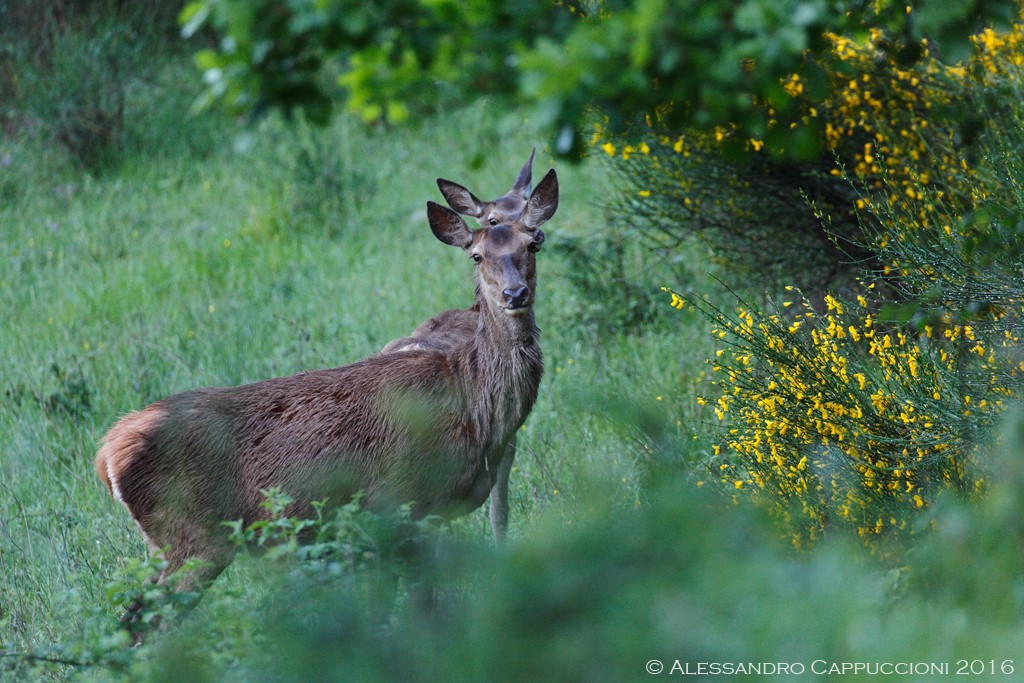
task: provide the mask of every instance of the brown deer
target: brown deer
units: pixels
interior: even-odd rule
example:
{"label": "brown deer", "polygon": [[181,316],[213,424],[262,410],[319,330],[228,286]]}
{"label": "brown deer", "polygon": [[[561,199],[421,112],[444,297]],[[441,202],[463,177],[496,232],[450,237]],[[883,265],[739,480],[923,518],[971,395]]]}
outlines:
{"label": "brown deer", "polygon": [[[484,227],[502,224],[519,226],[528,231],[540,245],[544,239],[544,231],[528,228],[518,221],[531,194],[532,168],[535,152],[534,148],[508,192],[499,198],[484,202],[460,184],[439,177],[436,182],[442,194],[451,208],[461,214],[475,218],[480,226]],[[391,341],[380,350],[382,354],[413,349],[445,351],[455,347],[474,335],[478,326],[479,312],[478,302],[474,302],[470,308],[445,311],[421,324],[408,336]],[[494,538],[500,542],[505,538],[509,516],[508,493],[509,479],[516,451],[516,439],[514,434],[508,445],[507,452],[501,459],[495,483],[489,497],[490,501],[489,517]]]}
{"label": "brown deer", "polygon": [[113,497],[125,505],[154,552],[166,547],[164,577],[192,557],[204,562],[189,579],[202,585],[215,579],[236,553],[221,522],[240,519],[246,525],[266,517],[261,490],[277,486],[294,499],[285,514],[306,517],[313,514],[312,502],[326,500],[330,506],[341,505],[362,490],[366,507],[386,510],[411,501],[414,517],[437,515],[447,520],[479,508],[492,489],[509,443],[532,409],[543,370],[535,317],[537,231],[558,209],[558,182],[552,169],[531,193],[518,220],[471,231],[456,212],[429,201],[426,207],[431,230],[440,242],[461,248],[475,263],[475,333],[445,348],[417,348],[376,355],[343,367],[307,372],[236,387],[206,388],[177,394],[124,417],[105,434],[94,465]]}

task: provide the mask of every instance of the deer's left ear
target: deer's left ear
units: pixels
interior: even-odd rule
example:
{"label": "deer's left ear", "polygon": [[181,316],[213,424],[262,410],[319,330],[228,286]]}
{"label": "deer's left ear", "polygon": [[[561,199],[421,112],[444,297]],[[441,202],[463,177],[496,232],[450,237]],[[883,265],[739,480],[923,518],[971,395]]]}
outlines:
{"label": "deer's left ear", "polygon": [[559,191],[557,176],[553,168],[544,177],[531,194],[523,214],[523,223],[529,230],[535,230],[550,219],[555,213],[558,207]]}
{"label": "deer's left ear", "polygon": [[433,234],[443,243],[461,248],[466,250],[472,243],[472,233],[461,216],[453,210],[428,200],[427,205],[428,220]]}
{"label": "deer's left ear", "polygon": [[461,214],[470,216],[478,219],[482,218],[484,207],[482,202],[465,187],[446,179],[438,178],[436,182],[442,194],[451,208]]}

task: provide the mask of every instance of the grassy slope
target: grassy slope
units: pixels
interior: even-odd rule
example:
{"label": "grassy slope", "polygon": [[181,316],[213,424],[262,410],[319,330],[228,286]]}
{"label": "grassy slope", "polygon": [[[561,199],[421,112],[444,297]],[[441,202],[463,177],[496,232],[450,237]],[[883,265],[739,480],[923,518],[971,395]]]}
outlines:
{"label": "grassy slope", "polygon": [[[0,641],[17,650],[63,639],[77,628],[68,606],[95,602],[126,557],[142,557],[145,548],[124,511],[110,500],[91,469],[98,438],[118,416],[168,394],[200,386],[235,384],[358,360],[440,310],[471,302],[471,267],[461,254],[436,242],[425,223],[424,201],[439,198],[433,178],[451,177],[487,199],[505,191],[532,145],[540,145],[534,171],[538,178],[554,161],[523,114],[479,104],[407,129],[371,133],[343,120],[321,133],[268,121],[246,136],[244,152],[230,144],[239,131],[225,121],[189,120],[182,113],[185,99],[163,96],[160,83],[133,99],[134,132],[119,166],[94,176],[65,165],[57,152],[39,142],[1,142],[0,151],[13,159],[0,180],[0,305],[5,312],[0,339]],[[568,522],[576,516],[574,492],[593,470],[618,482],[618,495],[630,505],[637,494],[642,452],[594,406],[609,395],[662,408],[673,397],[684,396],[707,351],[702,325],[683,326],[666,305],[666,320],[639,337],[589,335],[564,316],[585,293],[571,289],[558,250],[559,234],[586,235],[601,230],[602,167],[586,162],[576,167],[557,163],[562,188],[561,209],[546,231],[551,238],[541,256],[542,293],[537,305],[548,369],[537,405],[523,432],[512,491],[512,534],[525,535],[543,512]],[[454,533],[487,536],[483,509],[456,524]],[[326,163],[303,175],[295,161],[302,146]],[[162,87],[190,75],[171,70]],[[341,182],[330,188],[321,181],[335,171]],[[672,413],[687,414],[693,407],[672,405]],[[237,581],[242,570],[228,571],[225,581]]]}

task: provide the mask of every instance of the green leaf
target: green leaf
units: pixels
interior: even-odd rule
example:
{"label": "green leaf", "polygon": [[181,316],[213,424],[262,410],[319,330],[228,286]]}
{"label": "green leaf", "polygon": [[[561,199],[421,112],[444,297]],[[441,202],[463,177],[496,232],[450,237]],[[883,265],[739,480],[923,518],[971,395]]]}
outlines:
{"label": "green leaf", "polygon": [[192,37],[206,21],[210,14],[211,8],[209,2],[200,1],[187,4],[182,10],[178,18],[179,23],[182,27],[181,32],[182,37],[187,39]]}
{"label": "green leaf", "polygon": [[195,64],[204,71],[222,67],[225,63],[225,59],[215,51],[211,49],[205,49],[197,52],[195,56]]}

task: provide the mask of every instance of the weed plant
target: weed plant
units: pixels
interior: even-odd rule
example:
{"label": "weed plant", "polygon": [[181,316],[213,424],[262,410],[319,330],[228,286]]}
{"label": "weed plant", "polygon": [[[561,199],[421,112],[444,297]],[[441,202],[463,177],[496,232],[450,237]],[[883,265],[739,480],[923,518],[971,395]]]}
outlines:
{"label": "weed plant", "polygon": [[[1022,477],[1016,453],[1024,444],[1024,425],[1018,410],[1006,424],[1002,449],[990,455],[996,478],[988,497],[977,504],[946,497],[933,511],[934,534],[918,546],[913,569],[886,570],[868,561],[856,546],[835,540],[795,557],[754,512],[700,493],[675,476],[653,478],[648,503],[631,511],[617,504],[600,485],[589,493],[585,511],[568,530],[552,516],[500,553],[462,537],[438,557],[439,610],[430,613],[399,603],[389,623],[380,612],[365,609],[359,585],[331,579],[340,558],[344,577],[362,564],[344,561],[362,534],[345,532],[375,521],[362,512],[343,509],[329,531],[322,520],[275,519],[265,525],[281,543],[259,561],[246,592],[211,592],[186,620],[154,636],[142,648],[125,649],[111,618],[86,607],[80,642],[8,660],[8,672],[26,679],[75,673],[86,680],[255,680],[356,678],[369,681],[570,680],[640,680],[658,669],[693,670],[701,663],[730,668],[737,680],[763,680],[765,673],[822,682],[854,674],[840,667],[858,662],[873,667],[872,679],[887,681],[930,680],[974,667],[993,678],[1017,676],[1021,642],[1021,598],[1015,588],[1022,579],[1018,554]],[[302,532],[325,536],[312,554],[291,541]],[[377,553],[379,545],[357,542],[359,551]],[[118,600],[117,583],[107,599]]]}

